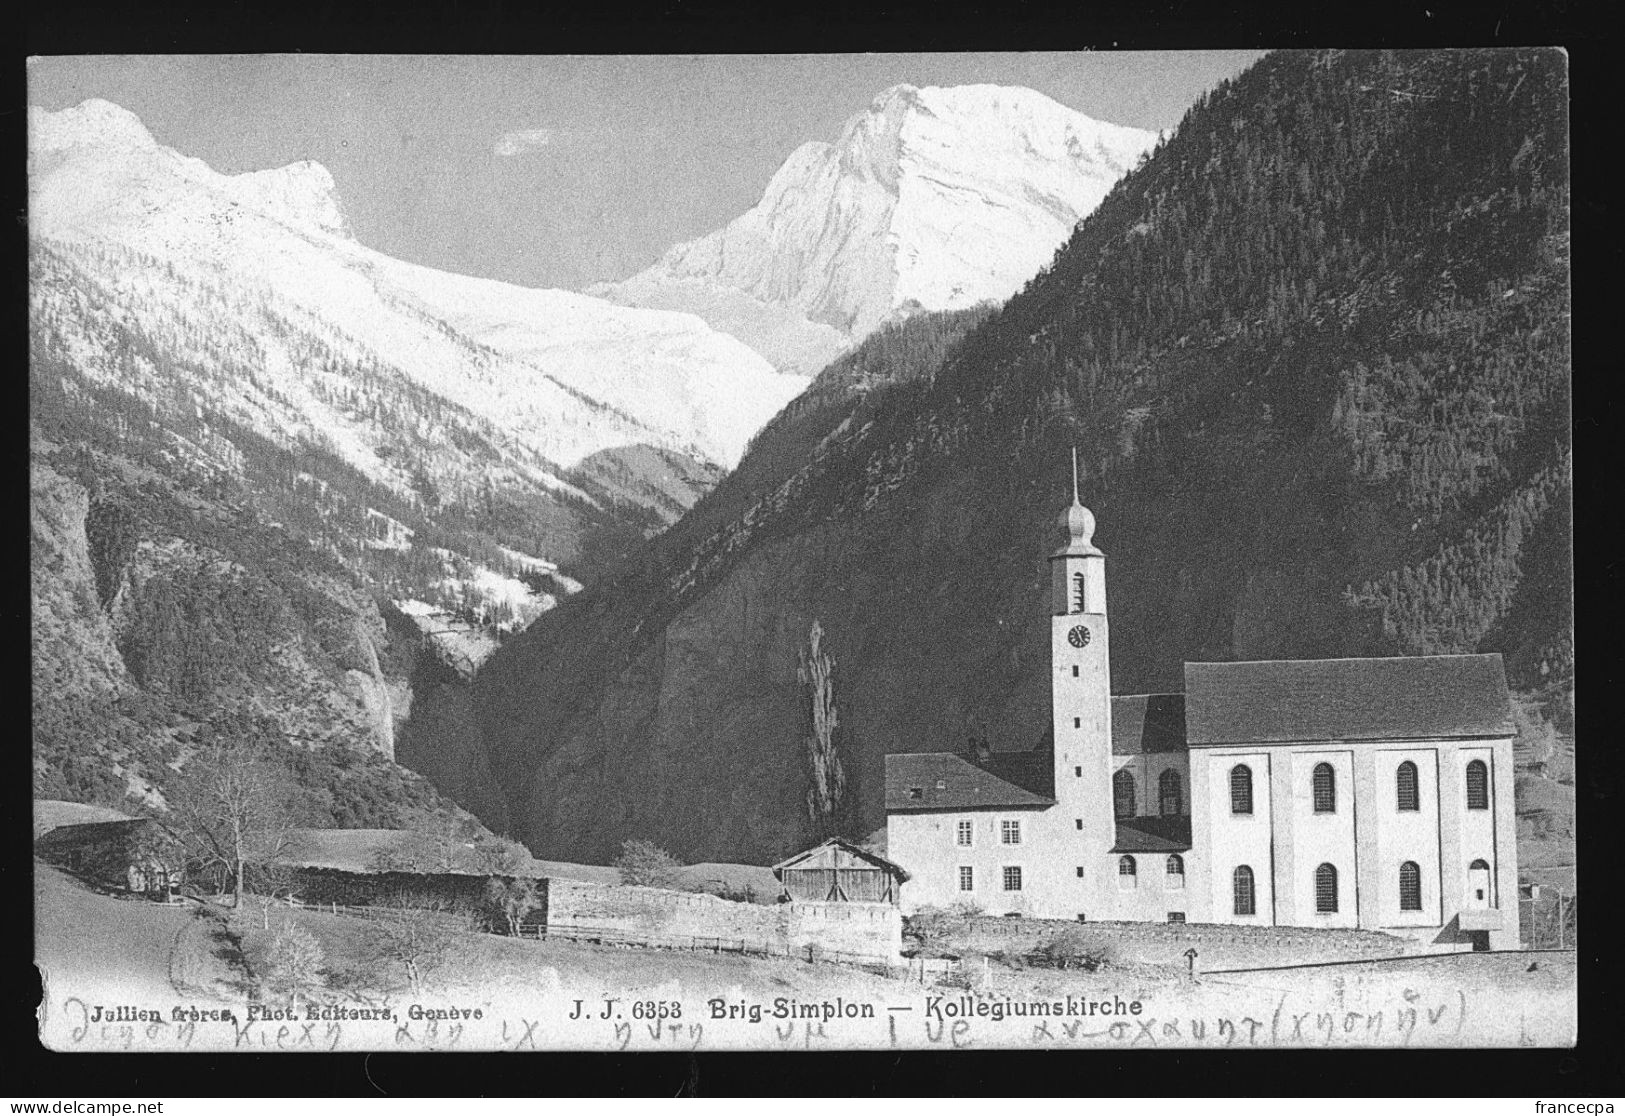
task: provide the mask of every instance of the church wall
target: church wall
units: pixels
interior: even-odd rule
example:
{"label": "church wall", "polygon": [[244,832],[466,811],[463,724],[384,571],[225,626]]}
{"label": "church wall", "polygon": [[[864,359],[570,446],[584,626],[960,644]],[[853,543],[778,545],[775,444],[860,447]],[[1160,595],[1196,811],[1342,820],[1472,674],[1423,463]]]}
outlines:
{"label": "church wall", "polygon": [[[1277,866],[1277,891],[1290,894],[1290,912],[1277,911],[1277,920],[1303,926],[1354,927],[1360,923],[1360,896],[1355,828],[1357,808],[1353,753],[1345,748],[1294,747],[1276,764],[1276,770],[1290,772],[1290,797],[1284,826],[1278,826],[1282,839],[1276,843],[1291,845],[1291,861]],[[1314,770],[1328,764],[1334,773],[1332,811],[1316,812],[1313,799]],[[1326,863],[1336,869],[1335,911],[1322,911],[1317,903],[1317,874]]]}
{"label": "church wall", "polygon": [[[1372,772],[1371,793],[1361,797],[1362,829],[1367,818],[1374,833],[1374,853],[1368,857],[1370,886],[1361,885],[1368,898],[1362,908],[1362,925],[1379,929],[1444,925],[1442,900],[1445,886],[1440,859],[1440,804],[1439,755],[1437,747],[1412,746],[1400,748],[1378,747],[1367,752]],[[1421,911],[1401,910],[1400,866],[1408,861],[1418,865],[1421,884]],[[1398,769],[1406,761],[1417,768],[1417,810],[1400,810],[1397,797]]]}
{"label": "church wall", "polygon": [[[1230,749],[1193,749],[1190,758],[1193,786],[1203,787],[1193,844],[1206,858],[1206,921],[1255,925],[1275,924],[1271,814],[1274,797],[1271,786],[1271,753]],[[1230,771],[1243,763],[1251,769],[1253,780],[1253,812],[1250,816],[1231,813]],[[1243,864],[1251,868],[1254,882],[1254,915],[1235,915],[1233,900],[1234,869]]]}

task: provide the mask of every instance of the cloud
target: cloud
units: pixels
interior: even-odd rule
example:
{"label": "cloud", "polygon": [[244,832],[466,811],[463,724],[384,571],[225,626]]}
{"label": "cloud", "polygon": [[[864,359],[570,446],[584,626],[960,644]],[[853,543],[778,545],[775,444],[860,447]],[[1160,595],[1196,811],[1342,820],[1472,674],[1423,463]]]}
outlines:
{"label": "cloud", "polygon": [[499,137],[494,148],[494,153],[499,156],[510,157],[555,145],[566,136],[558,130],[547,128],[536,128],[508,132]]}

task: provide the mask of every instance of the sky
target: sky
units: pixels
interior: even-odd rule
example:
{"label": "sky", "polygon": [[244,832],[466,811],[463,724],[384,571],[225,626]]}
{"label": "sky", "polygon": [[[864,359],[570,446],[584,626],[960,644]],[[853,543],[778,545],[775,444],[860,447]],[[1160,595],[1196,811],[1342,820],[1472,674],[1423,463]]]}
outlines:
{"label": "sky", "polygon": [[622,279],[653,263],[670,246],[717,229],[753,205],[784,158],[807,140],[834,141],[843,122],[892,85],[1002,84],[1031,87],[1078,111],[1108,122],[1171,132],[1195,98],[1260,57],[1258,51],[669,56],[384,56],[368,55],[60,56],[29,59],[28,103],[55,111],[98,96],[136,113],[158,141],[230,174],[314,159],[332,172],[352,233],[369,247],[421,265],[531,286],[578,289],[598,280]]}

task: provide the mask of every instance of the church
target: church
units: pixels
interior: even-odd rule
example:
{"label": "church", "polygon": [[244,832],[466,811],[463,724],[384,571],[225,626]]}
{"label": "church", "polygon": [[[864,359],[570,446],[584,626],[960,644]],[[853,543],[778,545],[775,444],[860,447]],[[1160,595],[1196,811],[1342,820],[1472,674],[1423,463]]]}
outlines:
{"label": "church", "polygon": [[887,856],[910,874],[900,893],[903,911],[968,902],[986,913],[1089,921],[1184,922],[1381,930],[1439,949],[1516,949],[1519,939],[1510,704],[1500,655],[1186,663],[1182,693],[1112,696],[1105,556],[1093,543],[1094,517],[1079,501],[1074,471],[1073,499],[1058,520],[1064,542],[1050,557],[1052,732],[1033,751],[893,754],[886,757]]}

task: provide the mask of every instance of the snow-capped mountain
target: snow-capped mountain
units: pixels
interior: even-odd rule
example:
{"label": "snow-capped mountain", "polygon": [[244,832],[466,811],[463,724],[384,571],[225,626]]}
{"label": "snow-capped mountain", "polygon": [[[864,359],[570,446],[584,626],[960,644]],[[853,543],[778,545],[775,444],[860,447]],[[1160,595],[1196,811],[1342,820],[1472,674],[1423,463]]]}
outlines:
{"label": "snow-capped mountain", "polygon": [[[295,332],[321,331],[340,353],[374,363],[486,421],[559,471],[640,445],[731,467],[756,429],[804,385],[775,371],[760,355],[688,314],[627,308],[573,292],[530,289],[418,267],[368,249],[349,236],[330,173],[312,162],[230,176],[157,143],[135,115],[102,100],[58,112],[30,108],[30,228],[36,244],[114,247],[137,254],[138,263],[100,276],[116,306],[140,294],[146,304],[174,314],[187,296],[176,283],[244,299],[279,315],[304,319]],[[282,417],[322,436],[360,471],[386,484],[398,478],[376,455],[380,431],[309,404],[312,369],[284,339],[259,335],[261,372],[295,414]],[[230,409],[266,411],[238,397]]]}
{"label": "snow-capped mountain", "polygon": [[1044,266],[1081,220],[1156,141],[1155,133],[1096,121],[1030,89],[980,85],[945,88],[900,85],[887,90],[845,124],[836,143],[810,142],[797,149],[775,173],[759,204],[720,230],[670,249],[654,266],[622,282],[596,285],[588,291],[633,306],[688,310],[748,343],[782,370],[809,373],[895,315],[920,310],[947,310],[1009,297]]}

